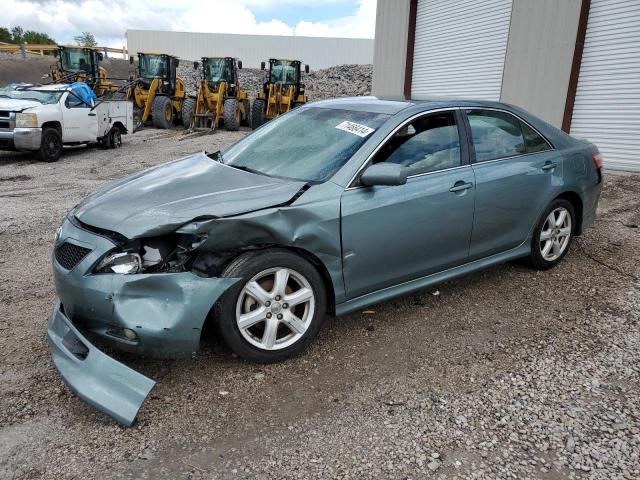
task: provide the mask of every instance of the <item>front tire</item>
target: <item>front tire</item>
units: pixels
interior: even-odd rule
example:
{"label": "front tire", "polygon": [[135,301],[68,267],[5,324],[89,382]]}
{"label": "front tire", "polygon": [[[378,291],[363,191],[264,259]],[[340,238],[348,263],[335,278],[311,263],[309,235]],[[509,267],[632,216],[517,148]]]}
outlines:
{"label": "front tire", "polygon": [[62,153],[63,149],[61,133],[56,128],[47,127],[42,130],[41,145],[37,155],[40,160],[46,162],[54,162],[58,160]]}
{"label": "front tire", "polygon": [[235,131],[239,130],[240,125],[241,121],[241,115],[238,100],[231,98],[224,100],[223,109],[223,120],[225,129],[229,131]]}
{"label": "front tire", "polygon": [[217,306],[215,312],[219,334],[231,350],[246,360],[261,363],[270,363],[284,360],[302,352],[317,334],[324,320],[326,311],[326,292],[322,278],[315,268],[303,258],[284,250],[264,250],[242,254],[230,263],[223,272],[223,276],[242,279],[226,292]]}
{"label": "front tire", "polygon": [[154,98],[152,108],[152,120],[155,127],[165,129],[170,129],[173,123],[174,115],[172,103],[170,98],[166,96],[158,96]]}
{"label": "front tire", "polygon": [[563,199],[556,199],[547,207],[533,232],[530,256],[526,259],[529,267],[539,270],[547,270],[557,265],[568,252],[575,231],[576,221],[575,211],[571,203]]}
{"label": "front tire", "polygon": [[182,112],[182,122],[185,129],[190,129],[192,126],[193,117],[195,109],[195,99],[191,98],[186,98],[183,103]]}
{"label": "front tire", "polygon": [[252,105],[251,114],[251,128],[256,129],[265,123],[265,101],[261,99],[255,99]]}

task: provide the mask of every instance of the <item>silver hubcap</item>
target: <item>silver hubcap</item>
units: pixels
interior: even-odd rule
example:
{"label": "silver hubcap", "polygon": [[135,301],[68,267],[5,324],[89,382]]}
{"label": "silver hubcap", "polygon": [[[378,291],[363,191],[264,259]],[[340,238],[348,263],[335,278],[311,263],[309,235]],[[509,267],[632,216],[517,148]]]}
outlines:
{"label": "silver hubcap", "polygon": [[562,207],[558,207],[551,212],[545,220],[540,236],[540,240],[539,244],[542,257],[547,261],[553,261],[559,258],[563,254],[567,247],[572,233],[572,224],[571,216],[566,208]]}
{"label": "silver hubcap", "polygon": [[263,350],[277,350],[285,348],[293,344],[301,338],[307,330],[313,318],[315,306],[315,298],[310,284],[305,277],[292,269],[284,268],[272,268],[260,272],[246,283],[238,298],[236,308],[236,320],[238,328],[245,339],[254,346]]}

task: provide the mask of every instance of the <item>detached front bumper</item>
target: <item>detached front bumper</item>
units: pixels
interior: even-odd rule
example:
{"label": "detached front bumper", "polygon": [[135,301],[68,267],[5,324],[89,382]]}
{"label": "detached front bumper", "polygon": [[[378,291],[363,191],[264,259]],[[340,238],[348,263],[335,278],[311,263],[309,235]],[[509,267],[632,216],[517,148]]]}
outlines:
{"label": "detached front bumper", "polygon": [[40,128],[15,128],[8,130],[0,130],[0,149],[23,151],[38,151],[41,145],[42,129]]}
{"label": "detached front bumper", "polygon": [[79,397],[125,425],[131,425],[139,408],[153,386],[154,382],[101,352],[80,331],[93,338],[98,337],[121,349],[156,357],[173,357],[198,351],[202,328],[208,314],[222,294],[240,279],[234,278],[204,278],[188,272],[141,274],[94,274],[93,270],[102,257],[116,247],[109,239],[86,230],[65,219],[56,242],[52,261],[54,279],[58,298],[49,322],[48,335],[54,362],[64,380]]}
{"label": "detached front bumper", "polygon": [[89,342],[73,325],[61,310],[59,300],[56,300],[48,325],[48,338],[54,363],[64,381],[75,394],[83,400],[126,426],[131,426],[143,402],[154,386],[155,382],[103,353]]}

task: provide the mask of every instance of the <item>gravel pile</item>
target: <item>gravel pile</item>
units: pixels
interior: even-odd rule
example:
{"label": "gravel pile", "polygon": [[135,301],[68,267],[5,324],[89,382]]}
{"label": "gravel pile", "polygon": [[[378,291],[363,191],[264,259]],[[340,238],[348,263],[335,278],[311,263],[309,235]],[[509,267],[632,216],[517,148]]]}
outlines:
{"label": "gravel pile", "polygon": [[640,476],[640,248],[640,175],[606,175],[596,224],[574,243],[561,265],[547,272],[534,272],[514,263],[497,266],[413,295],[379,304],[339,319],[328,318],[318,338],[302,356],[280,364],[258,365],[242,362],[210,340],[196,357],[179,360],[152,360],[116,352],[117,359],[159,382],[143,405],[134,428],[124,428],[75,397],[56,374],[46,342],[46,320],[55,294],[49,261],[53,235],[65,212],[90,192],[125,175],[204,149],[212,152],[241,138],[247,130],[181,139],[181,133],[148,129],[126,137],[120,150],[74,149],[53,165],[37,162],[28,154],[0,153],[0,311],[4,314],[0,329],[0,478],[23,479],[131,478],[202,479],[274,478],[547,479],[637,480]]}
{"label": "gravel pile", "polygon": [[[312,71],[308,74],[303,74],[303,82],[310,100],[317,100],[337,97],[370,95],[373,65],[341,65],[316,71]],[[243,89],[247,90],[250,98],[254,99],[261,90],[266,78],[266,70],[244,68],[239,71],[240,83]],[[182,61],[178,68],[178,75],[186,81],[188,94],[195,94],[195,87],[199,79],[199,71],[194,71],[192,62]]]}

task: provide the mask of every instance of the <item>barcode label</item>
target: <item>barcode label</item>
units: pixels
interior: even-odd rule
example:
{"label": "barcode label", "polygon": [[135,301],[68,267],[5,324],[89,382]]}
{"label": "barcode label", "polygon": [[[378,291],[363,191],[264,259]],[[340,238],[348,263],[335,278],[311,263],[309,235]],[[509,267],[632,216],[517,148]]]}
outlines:
{"label": "barcode label", "polygon": [[357,135],[361,137],[365,137],[375,131],[375,129],[356,123],[348,121],[344,121],[335,127],[336,128]]}

